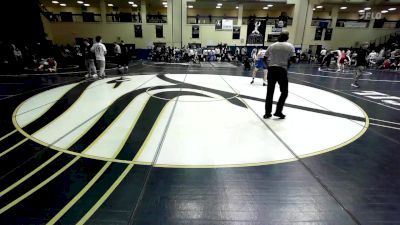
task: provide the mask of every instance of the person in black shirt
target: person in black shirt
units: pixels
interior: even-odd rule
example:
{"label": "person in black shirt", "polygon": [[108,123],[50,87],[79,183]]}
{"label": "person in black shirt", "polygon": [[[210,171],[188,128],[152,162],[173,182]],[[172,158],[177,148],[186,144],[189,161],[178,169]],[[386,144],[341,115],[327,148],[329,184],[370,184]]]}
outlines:
{"label": "person in black shirt", "polygon": [[355,52],[357,53],[356,60],[356,71],[353,82],[351,85],[353,87],[359,88],[358,80],[361,76],[367,65],[368,65],[367,58],[369,54],[368,50],[367,49],[370,43],[366,42],[361,46],[361,48]]}
{"label": "person in black shirt", "polygon": [[334,51],[330,50],[326,53],[328,54],[324,57],[323,58],[323,59],[320,65],[318,70],[321,71],[322,71],[322,68],[325,63],[326,63],[326,66],[328,70],[332,59],[334,56]]}
{"label": "person in black shirt", "polygon": [[94,65],[95,56],[91,49],[92,46],[87,39],[84,39],[84,43],[82,51],[82,55],[83,55],[85,61],[85,65],[88,71],[88,73],[85,77],[87,78],[92,77],[96,78],[97,77],[95,63]]}
{"label": "person in black shirt", "polygon": [[121,40],[120,46],[121,50],[121,60],[120,62],[123,67],[124,67],[124,71],[126,72],[128,71],[129,57],[129,52],[128,48],[125,44],[124,41]]}

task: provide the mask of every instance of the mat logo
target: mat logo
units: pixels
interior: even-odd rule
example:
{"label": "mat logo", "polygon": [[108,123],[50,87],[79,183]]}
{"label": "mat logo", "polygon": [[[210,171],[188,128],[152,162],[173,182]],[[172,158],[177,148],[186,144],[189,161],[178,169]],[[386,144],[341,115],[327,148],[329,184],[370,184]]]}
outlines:
{"label": "mat logo", "polygon": [[400,106],[400,97],[395,96],[391,96],[386,94],[374,91],[363,91],[359,92],[352,92],[355,94],[366,97],[371,99],[380,100],[384,103],[397,106]]}
{"label": "mat logo", "polygon": [[373,20],[377,19],[381,19],[382,17],[382,13],[380,12],[361,12],[360,15],[360,19],[366,19],[364,20],[375,19]]}

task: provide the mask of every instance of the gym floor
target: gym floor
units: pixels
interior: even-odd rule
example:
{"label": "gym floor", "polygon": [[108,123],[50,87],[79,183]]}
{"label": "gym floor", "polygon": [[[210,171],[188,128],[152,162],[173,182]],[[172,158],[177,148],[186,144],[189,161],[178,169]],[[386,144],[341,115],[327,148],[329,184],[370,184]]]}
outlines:
{"label": "gym floor", "polygon": [[[289,70],[289,95],[283,112],[287,117],[283,120],[277,118],[263,119],[266,90],[261,78],[251,85],[250,72],[233,63],[170,64],[147,62],[135,62],[122,77],[113,70],[107,71],[108,77],[100,80],[84,79],[82,74],[2,75],[0,86],[0,224],[169,224],[173,225],[184,224],[341,224],[400,224],[400,72],[367,70],[359,82],[361,87],[357,89],[350,86],[354,71],[348,69],[343,72],[326,69],[320,72],[317,65],[303,64],[293,65]],[[279,96],[279,88],[277,84],[274,98],[275,104]]]}

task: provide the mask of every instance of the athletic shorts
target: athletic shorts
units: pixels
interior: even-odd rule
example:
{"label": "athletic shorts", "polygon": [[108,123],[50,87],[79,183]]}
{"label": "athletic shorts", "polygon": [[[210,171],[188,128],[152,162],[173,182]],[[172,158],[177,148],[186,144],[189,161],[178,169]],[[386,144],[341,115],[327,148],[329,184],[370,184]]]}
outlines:
{"label": "athletic shorts", "polygon": [[257,61],[256,68],[259,69],[267,69],[266,65],[265,64],[262,59],[260,59]]}

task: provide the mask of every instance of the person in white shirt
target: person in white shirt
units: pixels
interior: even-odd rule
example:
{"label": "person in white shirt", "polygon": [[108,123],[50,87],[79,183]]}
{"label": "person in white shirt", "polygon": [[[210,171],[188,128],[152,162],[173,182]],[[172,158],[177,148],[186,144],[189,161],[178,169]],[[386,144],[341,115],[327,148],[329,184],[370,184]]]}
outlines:
{"label": "person in white shirt", "polygon": [[216,61],[221,61],[221,52],[219,47],[218,47],[216,48],[215,49],[215,53]]}
{"label": "person in white shirt", "polygon": [[95,56],[97,64],[99,68],[99,70],[98,74],[100,78],[104,78],[106,76],[105,73],[105,64],[106,64],[105,60],[105,56],[107,52],[107,50],[104,44],[102,44],[102,39],[100,36],[96,36],[95,41],[96,39],[96,43],[91,47],[91,51],[95,53]]}
{"label": "person in white shirt", "polygon": [[320,51],[320,56],[319,63],[321,63],[324,58],[327,54],[327,50],[324,48]]}
{"label": "person in white shirt", "polygon": [[349,48],[346,52],[347,57],[351,57],[351,50]]}
{"label": "person in white shirt", "polygon": [[121,54],[121,49],[120,44],[119,46],[117,42],[114,42],[114,54],[117,56]]}
{"label": "person in white shirt", "polygon": [[289,38],[289,33],[285,31],[281,32],[277,42],[269,46],[264,56],[269,60],[268,75],[268,83],[266,100],[265,105],[265,112],[264,119],[270,118],[272,109],[273,97],[275,88],[275,84],[278,83],[280,87],[281,94],[278,101],[274,115],[282,119],[286,117],[282,112],[286,99],[288,95],[288,83],[287,70],[289,66],[289,61],[295,62],[296,60],[295,48],[292,44],[287,42]]}
{"label": "person in white shirt", "polygon": [[195,53],[195,52],[191,47],[189,50],[188,56],[189,54],[189,62],[190,62],[194,59]]}
{"label": "person in white shirt", "polygon": [[370,66],[375,64],[378,56],[378,54],[379,53],[375,52],[375,50],[371,50],[373,51],[368,55],[367,60],[368,58],[368,62]]}
{"label": "person in white shirt", "polygon": [[208,62],[208,52],[206,48],[204,48],[203,51],[203,60],[205,63],[206,59]]}
{"label": "person in white shirt", "polygon": [[113,48],[114,52],[115,58],[119,68],[119,73],[121,73],[121,65],[122,63],[121,60],[122,62],[121,57],[121,49],[120,44],[119,46],[117,42],[114,42],[114,50]]}
{"label": "person in white shirt", "polygon": [[257,49],[258,48],[253,48],[252,52],[251,53],[251,58],[252,58],[254,63],[255,63],[257,58],[257,52],[258,54]]}
{"label": "person in white shirt", "polygon": [[372,52],[368,55],[369,59],[370,59],[374,60],[377,56],[378,58],[378,54],[379,53],[375,52],[375,50],[372,50]]}
{"label": "person in white shirt", "polygon": [[240,49],[241,48],[237,47],[235,49],[235,59],[236,61],[240,61],[240,56],[239,58],[240,53]]}

